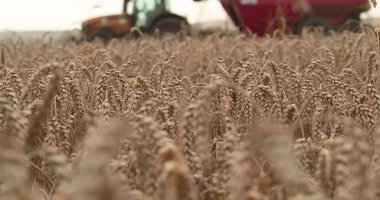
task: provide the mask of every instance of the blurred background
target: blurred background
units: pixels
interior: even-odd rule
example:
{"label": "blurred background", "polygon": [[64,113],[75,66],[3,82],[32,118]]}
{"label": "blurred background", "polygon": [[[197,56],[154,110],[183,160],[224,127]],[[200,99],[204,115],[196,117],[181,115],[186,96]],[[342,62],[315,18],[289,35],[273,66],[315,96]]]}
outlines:
{"label": "blurred background", "polygon": [[[0,39],[8,37],[16,34],[27,38],[40,37],[45,31],[51,31],[54,37],[58,37],[68,31],[75,29],[80,29],[82,20],[98,16],[121,13],[123,0],[0,0],[1,4],[0,9]],[[218,27],[223,29],[228,28],[234,28],[225,11],[218,0],[212,0],[196,3],[191,0],[177,0],[172,3],[172,9],[186,17],[191,24],[204,28],[214,27]],[[376,9],[372,8],[369,12],[362,14],[361,19],[376,26],[380,26],[380,5]]]}

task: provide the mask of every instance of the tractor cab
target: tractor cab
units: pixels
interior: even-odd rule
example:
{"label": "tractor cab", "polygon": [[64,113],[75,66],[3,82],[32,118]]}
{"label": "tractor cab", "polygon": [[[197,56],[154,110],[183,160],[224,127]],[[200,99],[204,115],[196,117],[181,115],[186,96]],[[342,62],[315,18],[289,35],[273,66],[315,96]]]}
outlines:
{"label": "tractor cab", "polygon": [[157,30],[162,34],[169,33],[174,34],[180,31],[184,26],[188,25],[187,20],[183,17],[170,12],[170,0],[124,0],[122,13],[113,15],[98,17],[86,20],[82,24],[82,33],[86,40],[91,41],[97,38],[108,40],[114,38],[119,38],[129,34],[132,27],[138,27],[144,32],[150,34]]}
{"label": "tractor cab", "polygon": [[132,5],[133,7],[133,11],[132,15],[135,21],[135,25],[138,27],[146,27],[151,19],[156,19],[156,16],[158,16],[164,13],[170,13],[169,10],[169,4],[167,4],[167,1],[163,0],[135,0]]}

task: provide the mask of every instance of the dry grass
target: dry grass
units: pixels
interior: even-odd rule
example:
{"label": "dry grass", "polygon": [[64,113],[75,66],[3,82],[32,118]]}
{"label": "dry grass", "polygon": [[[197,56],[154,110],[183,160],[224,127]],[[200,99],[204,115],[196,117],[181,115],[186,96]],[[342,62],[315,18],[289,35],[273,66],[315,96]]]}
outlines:
{"label": "dry grass", "polygon": [[304,34],[300,37],[283,35],[277,31],[273,37],[249,38],[240,35],[224,37],[212,36],[202,39],[193,39],[182,35],[179,39],[161,41],[146,37],[136,40],[115,40],[105,45],[101,42],[76,44],[43,42],[30,44],[19,40],[1,43],[0,95],[0,199],[19,200],[51,199],[55,200],[90,199],[231,200],[301,200],[306,199],[367,200],[380,198],[380,132],[379,55],[375,31],[367,29],[357,33],[339,33],[327,37],[317,32]]}

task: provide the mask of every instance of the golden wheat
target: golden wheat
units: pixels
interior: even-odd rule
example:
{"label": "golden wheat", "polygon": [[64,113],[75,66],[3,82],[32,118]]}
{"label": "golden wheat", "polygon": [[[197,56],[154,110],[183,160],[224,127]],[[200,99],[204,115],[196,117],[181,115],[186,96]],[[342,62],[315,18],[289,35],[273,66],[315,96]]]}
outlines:
{"label": "golden wheat", "polygon": [[182,34],[177,38],[160,40],[142,35],[139,39],[74,44],[70,42],[26,42],[19,39],[1,43],[0,92],[0,199],[29,200],[50,199],[63,200],[70,199],[233,200],[283,200],[324,199],[351,200],[380,198],[380,121],[379,43],[373,42],[380,38],[379,31],[364,29],[358,33],[342,32],[326,36],[321,32],[303,32],[301,36],[289,36],[281,32],[261,38],[233,35],[220,37],[216,34],[205,38],[191,38]]}

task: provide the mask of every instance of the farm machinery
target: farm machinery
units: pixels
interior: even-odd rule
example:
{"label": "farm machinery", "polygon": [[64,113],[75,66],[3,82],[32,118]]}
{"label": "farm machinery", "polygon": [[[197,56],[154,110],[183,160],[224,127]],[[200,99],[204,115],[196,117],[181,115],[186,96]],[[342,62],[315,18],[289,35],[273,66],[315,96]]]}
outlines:
{"label": "farm machinery", "polygon": [[[118,37],[123,37],[128,34],[129,34],[133,27],[137,27],[142,31],[146,33],[153,34],[155,30],[159,30],[161,35],[176,33],[189,26],[187,20],[182,16],[170,12],[170,0],[123,0],[123,6],[122,13],[118,14],[93,18],[82,22],[82,34],[86,40],[90,41],[98,38],[106,40]],[[128,6],[132,6],[132,13],[127,13]]]}
{"label": "farm machinery", "polygon": [[[221,3],[229,16],[236,26],[243,30],[263,36],[270,28],[279,28],[277,22],[282,19],[284,27],[297,34],[301,33],[302,29],[309,26],[320,26],[326,29],[336,29],[349,22],[351,30],[360,20],[360,13],[370,10],[370,5],[367,0],[285,0],[220,0]],[[301,6],[297,6],[296,4],[301,4]]]}
{"label": "farm machinery", "polygon": [[[285,28],[297,34],[301,33],[302,29],[309,26],[321,26],[326,29],[336,29],[340,27],[348,21],[360,21],[360,14],[365,11],[369,10],[370,6],[367,0],[311,0],[307,1],[306,9],[295,9],[294,0],[220,0],[221,4],[232,21],[240,30],[261,36],[267,33],[269,28]],[[170,11],[170,0],[124,0],[122,13],[108,16],[102,16],[86,20],[82,24],[82,34],[86,40],[90,41],[96,38],[100,38],[106,40],[117,37],[123,37],[131,32],[133,27],[138,27],[141,31],[151,34],[158,30],[161,35],[176,33],[185,28],[189,28],[190,26],[185,17],[175,14]],[[132,12],[128,14],[127,9],[132,3]],[[196,2],[203,0],[194,0]],[[304,2],[306,0],[297,0]],[[351,23],[351,29],[354,24]]]}

